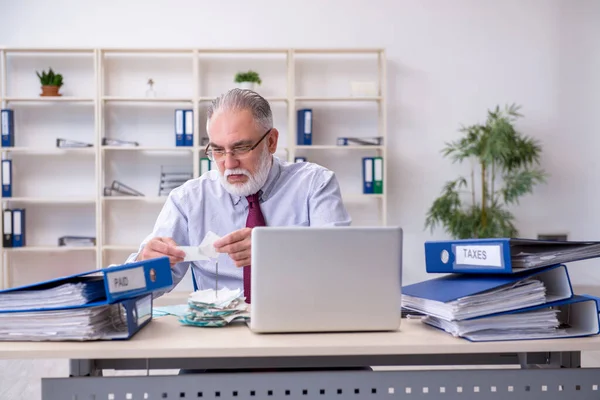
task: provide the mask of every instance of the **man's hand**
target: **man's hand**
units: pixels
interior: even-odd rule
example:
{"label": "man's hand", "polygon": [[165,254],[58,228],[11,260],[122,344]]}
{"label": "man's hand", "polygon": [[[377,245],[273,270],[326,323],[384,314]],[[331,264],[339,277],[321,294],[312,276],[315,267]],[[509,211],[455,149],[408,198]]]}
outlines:
{"label": "man's hand", "polygon": [[166,256],[169,257],[171,267],[178,263],[183,261],[185,257],[185,252],[176,248],[177,246],[176,242],[171,238],[165,237],[157,237],[151,239],[144,247],[141,253],[138,255],[137,260],[139,261],[157,258]]}
{"label": "man's hand", "polygon": [[243,228],[227,235],[214,242],[214,246],[217,251],[221,253],[228,253],[231,258],[237,267],[249,266],[251,262],[251,228]]}

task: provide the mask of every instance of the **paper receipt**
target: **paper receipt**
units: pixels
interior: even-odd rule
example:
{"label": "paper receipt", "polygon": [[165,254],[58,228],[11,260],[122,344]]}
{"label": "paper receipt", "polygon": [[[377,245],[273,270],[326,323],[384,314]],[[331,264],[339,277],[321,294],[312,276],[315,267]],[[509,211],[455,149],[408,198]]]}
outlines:
{"label": "paper receipt", "polygon": [[178,249],[183,250],[186,254],[184,261],[197,261],[208,260],[212,259],[217,258],[219,253],[215,250],[214,246],[214,242],[221,238],[219,236],[210,230],[202,241],[199,246],[179,246]]}

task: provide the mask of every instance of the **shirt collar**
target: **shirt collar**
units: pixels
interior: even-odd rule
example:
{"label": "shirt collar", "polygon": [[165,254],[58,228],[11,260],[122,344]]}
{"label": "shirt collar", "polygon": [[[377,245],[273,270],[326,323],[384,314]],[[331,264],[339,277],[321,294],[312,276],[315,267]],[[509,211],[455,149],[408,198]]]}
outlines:
{"label": "shirt collar", "polygon": [[[273,155],[272,158],[272,163],[267,179],[265,183],[259,192],[259,201],[262,202],[266,201],[269,197],[274,187],[275,182],[279,178],[281,170],[281,164],[279,158]],[[241,200],[243,196],[238,196],[230,194],[231,199],[234,205],[237,205]]]}

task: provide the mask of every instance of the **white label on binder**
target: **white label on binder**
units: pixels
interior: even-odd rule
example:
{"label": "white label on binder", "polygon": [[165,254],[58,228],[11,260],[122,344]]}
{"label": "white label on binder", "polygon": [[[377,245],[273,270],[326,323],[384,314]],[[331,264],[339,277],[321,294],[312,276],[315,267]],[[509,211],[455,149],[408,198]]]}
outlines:
{"label": "white label on binder", "polygon": [[305,111],[305,119],[304,126],[305,134],[310,134],[311,132],[311,128],[312,112],[310,111]]}
{"label": "white label on binder", "polygon": [[193,111],[191,110],[186,110],[185,113],[185,133],[188,134],[193,134]]}
{"label": "white label on binder", "polygon": [[489,267],[503,267],[502,262],[501,249],[501,245],[464,245],[462,246],[456,246],[455,255],[456,253],[456,265],[482,266]]}
{"label": "white label on binder", "polygon": [[375,160],[371,159],[368,158],[364,160],[365,164],[365,181],[368,182],[372,182],[373,180],[373,161]]}
{"label": "white label on binder", "polygon": [[117,293],[146,288],[146,282],[144,268],[142,267],[135,268],[108,273],[107,276],[110,293]]}
{"label": "white label on binder", "polygon": [[383,168],[382,161],[384,161],[380,158],[376,158],[374,161],[374,174],[375,178],[373,179],[376,181],[382,181],[383,179]]}
{"label": "white label on binder", "polygon": [[8,112],[4,111],[2,113],[2,125],[1,129],[2,135],[8,135],[9,133],[9,129],[8,124],[9,120],[9,116]]}
{"label": "white label on binder", "polygon": [[13,230],[15,235],[21,235],[22,233],[22,222],[21,220],[22,216],[22,212],[19,210],[14,210],[13,213]]}
{"label": "white label on binder", "polygon": [[206,159],[202,159],[200,163],[200,175],[202,175],[210,170],[209,163],[210,160]]}
{"label": "white label on binder", "polygon": [[5,210],[3,215],[4,219],[4,230],[4,234],[12,234],[12,214],[10,210]]}
{"label": "white label on binder", "polygon": [[5,185],[10,185],[11,183],[11,173],[10,175],[11,161],[9,160],[3,160],[2,163],[2,184]]}
{"label": "white label on binder", "polygon": [[183,110],[176,110],[176,134],[182,134],[184,133],[183,128],[183,121],[184,123],[183,116]]}

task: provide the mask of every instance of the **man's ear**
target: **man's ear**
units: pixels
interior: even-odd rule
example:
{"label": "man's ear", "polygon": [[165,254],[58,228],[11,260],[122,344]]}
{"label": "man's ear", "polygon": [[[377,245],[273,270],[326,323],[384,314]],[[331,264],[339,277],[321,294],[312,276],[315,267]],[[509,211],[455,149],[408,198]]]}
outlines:
{"label": "man's ear", "polygon": [[269,134],[268,139],[267,137],[269,152],[272,154],[274,154],[277,148],[278,139],[278,135],[279,133],[276,128],[272,128],[271,132]]}

